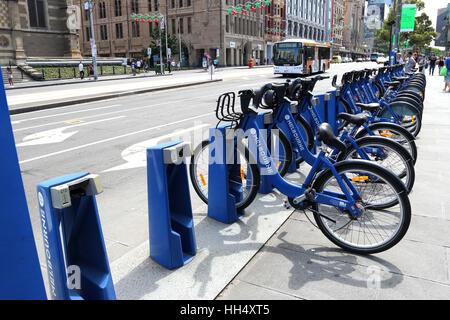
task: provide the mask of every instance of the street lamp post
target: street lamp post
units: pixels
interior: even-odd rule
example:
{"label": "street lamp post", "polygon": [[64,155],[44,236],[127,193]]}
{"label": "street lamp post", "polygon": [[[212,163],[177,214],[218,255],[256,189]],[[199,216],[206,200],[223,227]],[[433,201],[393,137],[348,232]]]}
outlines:
{"label": "street lamp post", "polygon": [[92,2],[92,0],[88,0],[89,12],[90,21],[91,45],[92,60],[94,71],[94,80],[96,81],[98,78],[96,55],[97,55],[95,41],[95,35],[93,21]]}

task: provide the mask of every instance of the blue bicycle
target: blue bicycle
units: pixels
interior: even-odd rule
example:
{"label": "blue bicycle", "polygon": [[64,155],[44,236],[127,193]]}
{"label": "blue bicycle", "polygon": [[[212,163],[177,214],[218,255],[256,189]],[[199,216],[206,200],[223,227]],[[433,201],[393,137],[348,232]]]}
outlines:
{"label": "blue bicycle", "polygon": [[[321,149],[318,155],[314,155],[308,150],[300,130],[295,124],[295,119],[289,109],[284,110],[284,116],[287,124],[296,133],[295,138],[301,147],[301,157],[313,160],[311,170],[302,184],[294,184],[287,181],[280,175],[277,163],[272,157],[264,135],[264,118],[266,114],[270,115],[271,111],[258,112],[261,100],[267,90],[245,90],[239,92],[241,111],[236,111],[234,104],[234,93],[227,93],[219,97],[216,113],[219,121],[232,122],[231,129],[237,133],[234,141],[235,159],[240,161],[228,165],[234,190],[239,190],[243,193],[236,206],[241,209],[247,206],[253,201],[260,186],[261,173],[266,174],[271,183],[278,191],[287,196],[290,204],[296,209],[312,211],[318,227],[328,239],[345,250],[362,254],[369,254],[384,251],[392,247],[402,239],[409,227],[411,216],[411,209],[405,186],[393,173],[371,162],[362,160],[347,160],[337,163],[326,157],[328,146],[343,150],[346,146],[334,136],[331,126],[325,122],[318,127],[317,139],[321,142]],[[191,158],[190,171],[195,191],[200,182],[198,156],[208,149],[208,160],[215,147],[209,142],[208,148],[198,147]],[[199,176],[192,176],[193,172]],[[241,145],[242,139],[246,142]]]}

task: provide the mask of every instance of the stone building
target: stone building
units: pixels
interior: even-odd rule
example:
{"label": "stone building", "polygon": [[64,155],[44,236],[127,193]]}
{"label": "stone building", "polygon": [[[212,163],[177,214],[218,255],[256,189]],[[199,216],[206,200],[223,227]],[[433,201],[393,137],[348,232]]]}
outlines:
{"label": "stone building", "polygon": [[265,45],[266,57],[267,61],[271,62],[273,58],[273,47],[275,42],[280,41],[286,38],[287,34],[286,0],[273,0],[265,9]]}
{"label": "stone building", "polygon": [[[93,20],[96,44],[98,56],[138,58],[143,56],[143,51],[148,47],[152,40],[151,31],[158,27],[156,22],[137,22],[131,19],[132,14],[155,16],[161,13],[165,18],[168,35],[174,35],[181,40],[182,51],[184,56],[183,63],[193,66],[200,66],[205,53],[217,60],[220,66],[240,65],[246,64],[249,58],[253,56],[258,59],[264,56],[264,15],[259,10],[242,14],[233,15],[228,12],[229,8],[234,7],[243,2],[231,0],[100,0],[96,0],[93,9]],[[83,56],[91,55],[89,16],[83,11],[81,20],[82,28],[80,34],[81,48]],[[76,0],[81,8],[84,0]]]}
{"label": "stone building", "polygon": [[[364,37],[364,32],[365,0],[345,0],[345,8],[344,25],[346,26],[343,31],[343,41],[345,49],[350,52],[352,58],[355,59],[359,57],[365,53],[365,48],[363,47]],[[353,26],[349,29],[348,26]]]}
{"label": "stone building", "polygon": [[[80,57],[78,38],[76,30],[77,24],[77,17],[76,12],[72,6],[72,0],[0,0],[0,63],[3,65],[10,64],[18,64],[24,62],[27,57]],[[69,30],[68,27],[74,28]]]}
{"label": "stone building", "polygon": [[333,43],[332,48],[333,55],[343,54],[347,52],[345,52],[345,47],[343,47],[343,30],[345,18],[345,0],[334,0],[332,3],[332,12],[331,31],[331,35]]}

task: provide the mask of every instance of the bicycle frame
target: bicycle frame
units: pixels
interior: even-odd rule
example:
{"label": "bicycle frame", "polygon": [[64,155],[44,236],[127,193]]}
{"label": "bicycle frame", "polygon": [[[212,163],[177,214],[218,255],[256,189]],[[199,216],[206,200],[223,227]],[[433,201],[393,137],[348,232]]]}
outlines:
{"label": "bicycle frame", "polygon": [[[361,211],[356,205],[356,201],[361,198],[356,189],[345,175],[341,177],[331,162],[325,157],[325,153],[322,149],[317,157],[316,157],[305,147],[302,156],[314,159],[311,169],[302,185],[293,184],[283,179],[279,173],[265,141],[261,137],[261,132],[265,129],[262,121],[257,118],[261,115],[251,113],[245,115],[240,128],[249,133],[249,144],[252,143],[257,147],[258,157],[258,165],[261,170],[268,170],[270,183],[283,194],[294,199],[302,195],[312,183],[317,173],[324,168],[330,169],[343,192],[342,194],[325,190],[321,193],[317,192],[315,199],[311,201],[339,208],[341,210],[347,210],[355,217],[360,217]],[[286,118],[289,127],[296,133],[295,137],[304,146],[306,145],[301,136],[300,131],[296,125],[293,115],[288,108],[283,108],[280,115]]]}

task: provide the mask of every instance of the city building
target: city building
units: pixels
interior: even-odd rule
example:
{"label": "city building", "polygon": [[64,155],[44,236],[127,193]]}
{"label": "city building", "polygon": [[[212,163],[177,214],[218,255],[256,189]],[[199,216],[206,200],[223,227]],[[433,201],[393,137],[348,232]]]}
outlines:
{"label": "city building", "polygon": [[364,39],[364,25],[365,0],[345,0],[345,12],[344,17],[343,38],[343,47],[345,47],[345,52],[354,60],[358,57],[364,56],[365,50],[365,45],[363,45]]}
{"label": "city building", "polygon": [[345,53],[345,47],[343,47],[343,31],[345,16],[345,0],[332,0],[332,15],[331,26],[330,30],[332,42],[332,51],[333,55],[339,55]]}
{"label": "city building", "polygon": [[[80,57],[79,44],[77,32],[77,19],[76,11],[72,6],[72,0],[0,0],[0,63],[3,65],[10,64],[19,64],[25,61],[27,57],[69,57],[76,58]],[[69,30],[68,26],[74,28]]]}
{"label": "city building", "polygon": [[271,63],[273,56],[273,44],[286,38],[286,28],[287,24],[286,11],[286,0],[273,0],[265,9],[265,49],[266,55],[265,57],[268,62]]}
{"label": "city building", "polygon": [[287,22],[287,36],[292,37],[303,38],[318,41],[328,41],[329,20],[329,13],[331,1],[327,0],[286,0]]}
{"label": "city building", "polygon": [[435,45],[438,46],[445,47],[445,49],[448,53],[450,50],[450,4],[448,2],[447,7],[439,9],[438,10],[436,28],[437,36],[435,41]]}
{"label": "city building", "polygon": [[[95,38],[98,56],[141,58],[152,40],[151,31],[158,27],[156,22],[133,21],[131,14],[153,16],[163,15],[166,22],[165,26],[169,35],[174,35],[180,40],[183,54],[183,64],[193,66],[201,66],[206,53],[213,59],[217,59],[220,66],[243,65],[248,63],[248,59],[252,57],[260,61],[265,57],[264,34],[264,10],[255,10],[250,12],[234,13],[229,13],[229,9],[236,9],[243,1],[229,0],[221,0],[217,1],[203,0],[101,0],[95,2],[93,9],[93,19]],[[89,15],[83,11],[81,22],[83,29],[80,33],[81,49],[83,56],[91,56]],[[84,0],[77,0],[79,5],[82,9]]]}

